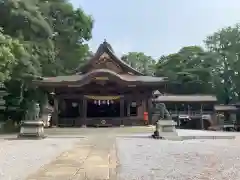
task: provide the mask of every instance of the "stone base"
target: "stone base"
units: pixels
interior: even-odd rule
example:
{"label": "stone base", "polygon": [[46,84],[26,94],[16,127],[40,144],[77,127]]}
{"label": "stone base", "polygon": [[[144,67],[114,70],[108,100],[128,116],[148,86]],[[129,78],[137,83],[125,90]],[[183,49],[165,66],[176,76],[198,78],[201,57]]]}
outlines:
{"label": "stone base", "polygon": [[18,134],[17,138],[20,139],[24,139],[22,140],[26,139],[30,139],[37,140],[44,139],[48,136],[42,135],[43,136],[35,135],[22,134]]}
{"label": "stone base", "polygon": [[20,138],[24,138],[22,137],[29,138],[42,138],[46,137],[44,135],[44,123],[41,121],[24,121],[21,125],[20,132],[18,136]]}
{"label": "stone base", "polygon": [[178,124],[174,121],[172,120],[159,120],[158,123],[160,127],[159,131],[162,132],[176,132],[175,126]]}
{"label": "stone base", "polygon": [[160,135],[158,131],[155,131],[153,135],[152,134],[152,138],[157,139],[164,139],[163,136]]}
{"label": "stone base", "polygon": [[152,135],[152,138],[157,139],[165,139],[161,136],[158,136]]}
{"label": "stone base", "polygon": [[177,132],[162,132],[161,131],[160,136],[164,138],[163,139],[167,140],[176,141],[182,141],[183,140],[181,136],[179,136]]}

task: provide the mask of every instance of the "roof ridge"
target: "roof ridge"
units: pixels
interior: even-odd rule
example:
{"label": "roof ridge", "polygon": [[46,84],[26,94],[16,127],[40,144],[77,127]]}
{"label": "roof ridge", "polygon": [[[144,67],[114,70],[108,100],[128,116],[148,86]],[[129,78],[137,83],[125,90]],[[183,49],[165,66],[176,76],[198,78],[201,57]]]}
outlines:
{"label": "roof ridge", "polygon": [[[117,60],[120,64],[121,65],[122,65],[138,75],[143,75],[143,73],[142,73],[136,69],[132,67],[127,63],[120,58],[118,58],[114,51],[112,47],[106,40],[106,38],[103,43],[100,44],[98,48],[93,57],[90,58],[86,64],[76,70],[77,71],[78,71],[87,66],[94,60],[96,59],[94,58],[100,57],[104,52],[111,56],[112,56],[113,61],[114,59]],[[81,72],[75,72],[78,74]]]}

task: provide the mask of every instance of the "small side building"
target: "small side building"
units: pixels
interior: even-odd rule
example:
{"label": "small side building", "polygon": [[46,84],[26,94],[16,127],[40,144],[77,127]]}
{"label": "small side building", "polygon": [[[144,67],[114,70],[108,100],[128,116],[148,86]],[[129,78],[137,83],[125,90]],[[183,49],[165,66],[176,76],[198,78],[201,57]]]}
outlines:
{"label": "small side building", "polygon": [[192,120],[196,121],[195,126],[197,126],[193,128],[198,129],[203,128],[200,126],[204,126],[201,121],[205,116],[209,116],[209,123],[207,124],[211,125],[215,124],[216,119],[214,106],[216,105],[217,101],[217,100],[216,96],[210,95],[160,95],[154,100],[157,102],[164,103],[170,114],[175,121],[179,121],[179,116],[184,116],[188,117]]}
{"label": "small side building", "polygon": [[238,107],[237,109],[236,105],[231,104],[225,105],[221,104],[219,105],[215,105],[214,108],[217,115],[217,125],[222,126],[230,125],[234,126],[236,124],[240,124],[237,121],[237,117]]}

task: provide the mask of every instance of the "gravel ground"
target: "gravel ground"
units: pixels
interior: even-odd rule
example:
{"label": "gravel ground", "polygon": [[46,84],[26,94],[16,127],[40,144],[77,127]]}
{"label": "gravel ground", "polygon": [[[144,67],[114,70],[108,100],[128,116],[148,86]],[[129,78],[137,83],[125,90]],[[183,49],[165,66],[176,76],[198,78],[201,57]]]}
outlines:
{"label": "gravel ground", "polygon": [[157,140],[151,139],[127,138],[118,138],[117,141],[118,154],[120,162],[119,175],[118,179],[121,180],[235,180],[240,179],[240,145],[240,141],[239,137],[234,140],[198,140],[176,141]]}
{"label": "gravel ground", "polygon": [[48,138],[43,140],[5,140],[1,139],[0,142],[0,180],[24,180],[29,174],[33,173],[38,170],[42,166],[50,162],[56,158],[59,154],[71,148],[76,142],[80,140],[75,138]]}
{"label": "gravel ground", "polygon": [[213,131],[197,130],[191,130],[181,129],[177,129],[177,132],[179,136],[240,136],[240,133],[238,132],[229,132],[217,131]]}

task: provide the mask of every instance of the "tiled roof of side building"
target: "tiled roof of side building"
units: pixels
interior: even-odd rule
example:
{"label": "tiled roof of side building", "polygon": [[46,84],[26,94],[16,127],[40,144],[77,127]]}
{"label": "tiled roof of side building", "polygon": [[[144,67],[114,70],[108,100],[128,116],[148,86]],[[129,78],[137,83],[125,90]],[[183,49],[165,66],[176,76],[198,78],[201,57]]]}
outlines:
{"label": "tiled roof of side building", "polygon": [[239,109],[235,106],[233,105],[215,105],[214,108],[216,111],[235,111]]}

